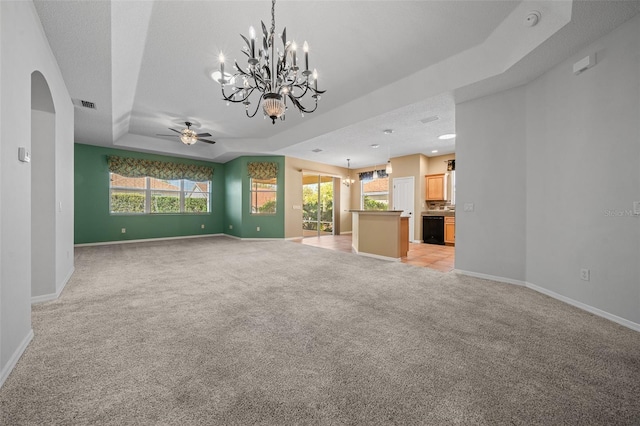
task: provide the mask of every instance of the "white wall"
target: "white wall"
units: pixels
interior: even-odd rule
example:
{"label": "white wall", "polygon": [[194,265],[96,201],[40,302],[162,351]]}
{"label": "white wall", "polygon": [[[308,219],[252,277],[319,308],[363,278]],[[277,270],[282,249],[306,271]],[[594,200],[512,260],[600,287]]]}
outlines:
{"label": "white wall", "polygon": [[[640,218],[625,214],[633,207],[632,201],[640,199],[640,15],[574,55],[527,86],[527,281],[538,286],[640,324]],[[595,51],[598,65],[577,76],[572,73],[572,64]],[[591,269],[590,282],[581,281],[578,274],[581,268]],[[623,216],[607,216],[606,210],[622,212]]]}
{"label": "white wall", "polygon": [[[640,330],[640,217],[629,215],[634,200],[640,200],[640,15],[611,32],[527,85],[458,105],[456,117],[457,183],[458,195],[456,225],[456,268],[518,281],[523,280],[527,285]],[[595,51],[599,60],[596,66],[577,76],[572,73],[573,63]],[[580,279],[580,268],[590,268],[592,278],[587,282]],[[472,213],[463,211],[464,202],[475,202],[476,211]],[[495,189],[494,183],[498,176],[507,182]]]}
{"label": "white wall", "polygon": [[73,106],[56,62],[46,39],[33,4],[29,2],[0,2],[0,88],[2,95],[0,102],[0,189],[0,385],[4,381],[31,339],[31,190],[30,186],[31,165],[18,161],[18,147],[23,146],[30,149],[31,139],[31,73],[37,70],[43,74],[50,88],[55,108],[56,202],[63,201],[63,211],[56,214],[56,288],[61,289],[65,283],[59,277],[68,277],[73,269]]}
{"label": "white wall", "polygon": [[[522,87],[457,105],[456,110],[456,255],[455,263],[456,269],[500,277],[521,282],[525,281],[525,178],[525,90]],[[474,212],[464,210],[464,203],[474,203]]]}

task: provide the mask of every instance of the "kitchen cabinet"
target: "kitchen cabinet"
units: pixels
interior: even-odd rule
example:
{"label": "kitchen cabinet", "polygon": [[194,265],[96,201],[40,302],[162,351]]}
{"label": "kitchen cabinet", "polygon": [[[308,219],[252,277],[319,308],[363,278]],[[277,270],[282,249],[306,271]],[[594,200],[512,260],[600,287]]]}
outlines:
{"label": "kitchen cabinet", "polygon": [[455,244],[455,217],[444,217],[444,238],[445,244]]}
{"label": "kitchen cabinet", "polygon": [[409,247],[409,217],[401,217],[401,221],[400,236],[401,240],[400,247],[400,253],[401,257],[406,257],[408,253]]}
{"label": "kitchen cabinet", "polygon": [[426,184],[426,201],[441,201],[446,200],[446,176],[443,172],[442,174],[438,174],[428,175],[425,176]]}

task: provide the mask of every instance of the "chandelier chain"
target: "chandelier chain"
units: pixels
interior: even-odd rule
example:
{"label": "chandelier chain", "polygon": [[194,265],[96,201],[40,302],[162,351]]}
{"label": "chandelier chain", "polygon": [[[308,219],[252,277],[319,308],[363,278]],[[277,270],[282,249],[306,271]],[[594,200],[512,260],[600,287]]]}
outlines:
{"label": "chandelier chain", "polygon": [[271,11],[272,17],[272,22],[270,31],[271,35],[275,34],[275,6],[276,0],[272,0],[272,7]]}

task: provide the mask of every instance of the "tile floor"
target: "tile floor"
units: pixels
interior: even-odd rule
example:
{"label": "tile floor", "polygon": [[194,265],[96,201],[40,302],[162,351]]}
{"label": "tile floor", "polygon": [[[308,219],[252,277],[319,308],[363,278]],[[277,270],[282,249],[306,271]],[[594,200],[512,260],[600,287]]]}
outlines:
{"label": "tile floor", "polygon": [[[454,269],[455,249],[453,246],[443,246],[430,244],[414,243],[410,243],[409,251],[407,257],[402,258],[401,262],[416,266],[422,266],[444,272],[448,272]],[[346,235],[312,237],[308,237],[298,241],[304,244],[329,249],[351,253],[351,234],[344,234]]]}

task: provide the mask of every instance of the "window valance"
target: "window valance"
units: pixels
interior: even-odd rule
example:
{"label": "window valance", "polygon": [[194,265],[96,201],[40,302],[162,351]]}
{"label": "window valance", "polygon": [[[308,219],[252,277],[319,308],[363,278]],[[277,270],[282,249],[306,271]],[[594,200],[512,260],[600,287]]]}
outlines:
{"label": "window valance", "polygon": [[109,171],[127,177],[140,177],[147,176],[159,179],[171,180],[176,179],[188,179],[194,181],[208,181],[212,180],[213,174],[213,168],[204,166],[190,164],[165,162],[114,156],[107,156]]}
{"label": "window valance", "polygon": [[[373,171],[369,171],[367,172],[363,172],[358,174],[359,176],[359,180],[364,181],[369,181],[373,180]],[[387,174],[385,169],[380,169],[382,170],[377,170],[378,178],[383,178],[388,177],[388,174]]]}
{"label": "window valance", "polygon": [[250,162],[247,164],[248,176],[253,179],[270,179],[277,178],[278,170],[278,163],[272,162]]}

